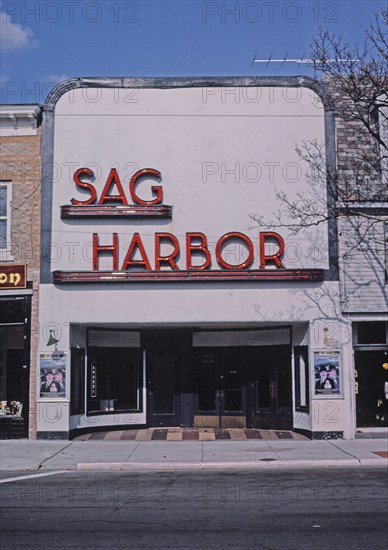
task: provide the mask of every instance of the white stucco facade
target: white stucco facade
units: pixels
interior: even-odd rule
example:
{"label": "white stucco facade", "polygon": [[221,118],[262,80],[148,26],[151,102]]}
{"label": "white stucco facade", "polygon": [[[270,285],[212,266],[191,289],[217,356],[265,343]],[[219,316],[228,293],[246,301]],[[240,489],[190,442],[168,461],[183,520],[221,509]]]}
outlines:
{"label": "white stucco facade", "polygon": [[[141,407],[136,412],[113,411],[102,414],[79,414],[71,412],[73,367],[72,354],[77,349],[85,349],[84,395],[87,402],[90,388],[87,331],[94,327],[145,333],[152,330],[240,333],[242,347],[254,347],[258,355],[266,345],[284,345],[275,329],[287,326],[289,333],[291,427],[312,437],[354,437],[354,389],[351,335],[347,321],[341,315],[338,281],[331,270],[329,227],[324,223],[293,230],[293,221],[279,196],[295,202],[300,195],[326,204],[326,190],[317,186],[307,163],[301,161],[295,149],[305,142],[327,143],[327,122],[322,101],[312,87],[279,85],[219,86],[187,86],[121,87],[95,84],[91,87],[70,86],[46,114],[46,145],[51,144],[51,167],[45,179],[43,212],[49,220],[43,225],[43,275],[40,290],[40,319],[41,335],[39,356],[54,349],[45,345],[51,330],[66,360],[66,393],[60,397],[38,395],[38,437],[64,437],[78,429],[150,424],[147,396],[149,348],[141,343]],[[136,195],[145,201],[153,201],[152,184],[164,188],[161,204],[173,207],[168,217],[61,216],[61,207],[77,202],[95,206],[137,204],[129,190],[130,178],[138,171],[147,167],[160,171],[160,179],[145,177],[136,185]],[[218,280],[206,280],[194,281],[93,281],[52,282],[52,273],[108,273],[154,271],[158,261],[154,234],[161,234],[159,255],[160,271],[198,271],[207,259],[209,271],[217,271]],[[317,371],[316,352],[334,354],[339,363],[340,391],[317,394],[315,390]],[[300,408],[296,394],[295,352],[302,347],[307,349],[309,374],[307,379],[309,402]],[[322,279],[249,280],[250,271],[278,272],[319,270]],[[209,257],[197,248],[188,259],[187,233],[204,234]],[[118,269],[114,269],[114,251],[95,252],[99,264],[93,266],[93,234],[97,234],[99,246],[113,246],[117,234]],[[75,171],[87,166],[95,175],[85,179],[90,186],[81,188],[73,179]],[[284,242],[280,268],[272,258],[279,250],[279,240],[269,237],[260,243],[260,233],[275,232]],[[116,171],[126,198],[116,184],[103,190],[113,167]],[[221,278],[241,265],[247,275],[236,281]],[[126,255],[135,234],[139,235],[145,251],[135,247],[129,259]],[[273,330],[273,341],[260,340],[260,330]],[[215,250],[221,237],[232,232],[236,234]],[[257,343],[245,336],[246,331],[257,331]],[[252,250],[253,257],[247,266],[243,265]],[[143,264],[125,265],[127,259]],[[243,233],[252,245],[238,237]],[[91,202],[92,185],[97,195]]]}

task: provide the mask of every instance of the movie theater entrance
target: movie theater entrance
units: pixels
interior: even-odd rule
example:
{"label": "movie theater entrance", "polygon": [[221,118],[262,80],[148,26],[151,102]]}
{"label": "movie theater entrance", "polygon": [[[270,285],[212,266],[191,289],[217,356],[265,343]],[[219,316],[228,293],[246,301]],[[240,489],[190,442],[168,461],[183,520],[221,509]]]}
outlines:
{"label": "movie theater entrance", "polygon": [[198,331],[193,327],[146,328],[126,328],[77,326],[72,329],[70,401],[73,426],[77,421],[80,428],[113,428],[130,425],[164,428],[175,427],[202,428],[252,428],[288,430],[293,428],[291,348],[291,327],[259,327],[255,329]]}
{"label": "movie theater entrance", "polygon": [[290,351],[287,346],[274,347],[270,346],[257,348],[239,347],[198,350],[196,354],[194,408],[194,426],[199,427],[243,428],[247,427],[287,429],[292,429],[291,400],[291,378]]}
{"label": "movie theater entrance", "polygon": [[291,345],[285,342],[289,335],[288,327],[279,339],[280,331],[258,330],[253,337],[259,340],[267,340],[269,333],[280,341],[278,346],[265,341],[264,345],[247,345],[246,333],[233,332],[197,333],[190,330],[167,330],[145,331],[142,338],[146,356],[147,402],[147,425],[154,427],[180,426],[200,428],[241,428],[292,429]]}
{"label": "movie theater entrance", "polygon": [[226,333],[218,334],[216,338],[202,333],[201,337],[189,330],[161,330],[153,332],[144,332],[143,339],[146,355],[147,401],[147,425],[155,427],[182,426],[200,428],[241,428],[292,429],[292,405],[291,350],[290,345],[232,345],[230,333],[224,338]]}

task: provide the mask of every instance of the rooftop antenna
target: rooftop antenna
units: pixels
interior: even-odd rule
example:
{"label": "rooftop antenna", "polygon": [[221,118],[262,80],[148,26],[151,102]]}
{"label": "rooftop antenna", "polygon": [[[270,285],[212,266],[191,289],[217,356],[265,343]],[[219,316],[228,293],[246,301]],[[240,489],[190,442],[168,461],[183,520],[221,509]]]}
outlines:
{"label": "rooftop antenna", "polygon": [[[254,63],[265,63],[267,68],[270,63],[281,63],[282,68],[285,63],[297,63],[298,65],[303,64],[308,65],[313,67],[314,71],[314,78],[316,78],[318,68],[324,64],[320,63],[318,59],[304,58],[304,53],[302,58],[294,59],[288,59],[289,52],[287,52],[283,59],[272,59],[273,52],[268,59],[256,59],[257,51],[251,63],[251,68]],[[360,62],[360,59],[327,59],[324,63],[355,63]]]}

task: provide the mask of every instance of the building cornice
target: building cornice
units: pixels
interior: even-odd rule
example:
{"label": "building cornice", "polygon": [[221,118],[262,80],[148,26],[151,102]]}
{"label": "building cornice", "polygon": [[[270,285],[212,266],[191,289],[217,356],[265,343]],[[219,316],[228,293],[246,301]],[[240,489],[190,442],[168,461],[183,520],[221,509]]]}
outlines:
{"label": "building cornice", "polygon": [[230,76],[226,77],[92,77],[72,78],[60,83],[51,90],[47,97],[43,108],[45,112],[53,112],[58,101],[64,94],[72,90],[82,88],[157,88],[161,89],[195,87],[292,87],[296,88],[303,87],[311,89],[319,96],[327,110],[331,110],[332,106],[329,103],[329,98],[323,85],[314,78],[303,76],[271,76],[267,77],[259,76],[253,77],[249,76]]}
{"label": "building cornice", "polygon": [[4,104],[0,106],[0,128],[1,136],[35,135],[36,135],[38,126],[40,125],[42,108],[37,104]]}

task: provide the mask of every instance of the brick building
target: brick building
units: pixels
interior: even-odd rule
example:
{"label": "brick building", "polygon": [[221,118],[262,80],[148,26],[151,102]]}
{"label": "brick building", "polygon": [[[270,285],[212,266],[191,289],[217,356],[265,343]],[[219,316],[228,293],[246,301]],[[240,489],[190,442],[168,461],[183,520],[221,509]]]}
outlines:
{"label": "brick building", "polygon": [[[344,317],[352,323],[353,370],[351,382],[355,390],[355,401],[353,405],[355,412],[355,431],[362,431],[388,426],[388,299],[387,258],[388,190],[387,149],[387,106],[376,97],[369,103],[365,93],[356,112],[348,100],[348,114],[344,116],[344,104],[340,108],[341,116],[336,116],[336,150],[337,162],[336,183],[337,203],[341,306]],[[338,92],[331,91],[334,102],[340,100]],[[382,139],[383,145],[371,135],[374,131]]]}
{"label": "brick building", "polygon": [[1,404],[0,431],[1,437],[36,437],[36,384],[37,376],[36,365],[39,333],[38,324],[38,310],[40,243],[40,192],[41,170],[41,107],[37,105],[1,105],[0,110],[0,210],[0,335],[1,339],[0,372],[0,398]]}

